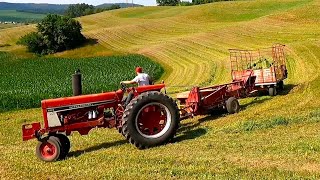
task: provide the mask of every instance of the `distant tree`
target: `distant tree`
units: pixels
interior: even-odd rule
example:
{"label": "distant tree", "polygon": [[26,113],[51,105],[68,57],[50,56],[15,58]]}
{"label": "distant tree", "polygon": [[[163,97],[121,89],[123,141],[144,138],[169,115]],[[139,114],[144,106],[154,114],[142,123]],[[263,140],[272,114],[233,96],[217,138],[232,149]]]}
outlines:
{"label": "distant tree", "polygon": [[37,26],[38,32],[35,32],[28,34],[20,39],[17,44],[22,44],[27,46],[29,51],[42,55],[46,54],[50,54],[66,50],[71,49],[80,45],[85,42],[85,37],[81,33],[82,28],[81,24],[77,21],[69,17],[56,15],[52,15],[50,14],[45,17]]}
{"label": "distant tree", "polygon": [[95,13],[95,10],[90,8],[89,10],[89,8],[85,10],[84,15],[90,15]]}
{"label": "distant tree", "polygon": [[78,4],[72,5],[69,6],[65,13],[65,15],[70,17],[72,18],[79,17],[92,14],[99,13],[105,11],[116,9],[120,9],[121,8],[120,5],[114,4],[108,7],[104,8],[98,7],[100,8],[95,8],[94,6],[83,3],[82,4]]}
{"label": "distant tree", "polygon": [[104,11],[104,9],[102,8],[96,8],[94,12],[95,13],[99,13]]}
{"label": "distant tree", "polygon": [[160,6],[175,6],[179,4],[180,2],[180,0],[156,0],[157,4]]}
{"label": "distant tree", "polygon": [[71,18],[80,17],[88,14],[85,13],[87,13],[94,12],[95,8],[94,6],[88,4],[82,3],[83,4],[79,4],[71,5],[69,6],[65,13],[65,15],[71,17]]}
{"label": "distant tree", "polygon": [[45,44],[42,36],[37,32],[32,32],[20,38],[18,42],[16,43],[18,44],[27,46],[29,52],[33,52],[37,54],[43,54],[43,50],[44,52],[47,48]]}
{"label": "distant tree", "polygon": [[105,8],[106,11],[110,10],[119,9],[121,8],[121,6],[117,4],[113,4],[109,7]]}
{"label": "distant tree", "polygon": [[224,1],[235,1],[233,0],[192,0],[192,3],[196,5],[199,4],[203,4],[215,2]]}

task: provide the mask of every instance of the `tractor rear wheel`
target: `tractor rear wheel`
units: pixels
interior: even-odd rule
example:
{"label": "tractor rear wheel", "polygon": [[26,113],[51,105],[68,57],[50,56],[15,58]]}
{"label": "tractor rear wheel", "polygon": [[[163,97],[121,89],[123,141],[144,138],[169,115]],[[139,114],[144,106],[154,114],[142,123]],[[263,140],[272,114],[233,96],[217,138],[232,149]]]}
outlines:
{"label": "tractor rear wheel", "polygon": [[36,148],[36,154],[39,159],[48,162],[52,162],[58,160],[61,154],[61,143],[59,139],[57,137],[53,136],[48,136],[50,137],[45,138],[38,142],[38,144]]}
{"label": "tractor rear wheel", "polygon": [[174,136],[179,126],[179,111],[177,105],[173,100],[173,99],[159,92],[155,91],[149,91],[151,92],[146,92],[133,99],[127,106],[125,110],[123,115],[122,128],[122,133],[130,143],[134,144],[137,148],[142,149],[163,144],[169,142]]}
{"label": "tractor rear wheel", "polygon": [[52,135],[56,137],[60,140],[61,146],[61,152],[59,158],[60,159],[65,159],[68,154],[70,150],[70,141],[68,137],[63,134],[54,134],[56,135]]}
{"label": "tractor rear wheel", "polygon": [[234,97],[230,97],[226,102],[226,108],[228,112],[228,113],[233,114],[239,112],[240,108],[240,106],[238,100]]}

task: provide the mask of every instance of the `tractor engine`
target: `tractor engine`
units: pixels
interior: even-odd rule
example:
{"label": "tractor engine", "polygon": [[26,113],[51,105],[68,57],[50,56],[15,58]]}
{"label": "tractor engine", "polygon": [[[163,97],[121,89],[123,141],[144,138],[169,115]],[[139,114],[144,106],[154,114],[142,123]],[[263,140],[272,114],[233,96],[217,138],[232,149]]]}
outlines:
{"label": "tractor engine", "polygon": [[98,112],[97,108],[84,108],[82,109],[74,110],[58,113],[58,116],[63,125],[73,124],[74,123],[90,121],[95,120],[102,114]]}

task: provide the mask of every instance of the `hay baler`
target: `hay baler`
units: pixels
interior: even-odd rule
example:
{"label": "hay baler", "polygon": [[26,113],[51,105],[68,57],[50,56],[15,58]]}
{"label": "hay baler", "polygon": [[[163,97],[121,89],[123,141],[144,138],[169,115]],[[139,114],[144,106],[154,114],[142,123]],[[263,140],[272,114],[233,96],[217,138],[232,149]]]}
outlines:
{"label": "hay baler", "polygon": [[227,110],[227,112],[231,114],[239,112],[240,106],[238,100],[240,98],[244,98],[250,95],[254,91],[255,85],[255,77],[252,70],[246,70],[242,75],[242,76],[230,83],[226,84],[212,86],[203,88],[197,87],[193,87],[191,91],[181,93],[177,95],[177,99],[179,100],[181,119],[192,117],[198,115],[205,115],[210,113],[216,110]]}

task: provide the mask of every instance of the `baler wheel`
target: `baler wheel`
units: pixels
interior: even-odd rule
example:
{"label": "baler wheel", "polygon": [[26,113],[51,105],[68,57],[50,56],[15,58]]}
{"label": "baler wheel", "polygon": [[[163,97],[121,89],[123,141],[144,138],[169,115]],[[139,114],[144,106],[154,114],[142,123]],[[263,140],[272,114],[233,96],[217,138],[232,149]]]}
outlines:
{"label": "baler wheel", "polygon": [[240,109],[240,106],[238,100],[234,97],[230,97],[226,102],[226,108],[228,112],[229,113],[231,114],[238,113]]}
{"label": "baler wheel", "polygon": [[57,137],[53,136],[48,136],[50,137],[45,138],[38,142],[36,149],[36,154],[39,159],[48,162],[52,162],[58,160],[61,154],[61,143],[59,139]]}
{"label": "baler wheel", "polygon": [[70,150],[70,146],[71,146],[69,138],[63,134],[54,134],[56,135],[52,135],[58,138],[60,140],[61,144],[61,151],[59,159],[65,159],[68,154]]}
{"label": "baler wheel", "polygon": [[276,88],[275,87],[271,87],[268,89],[269,95],[270,96],[276,96],[277,94]]}
{"label": "baler wheel", "polygon": [[159,145],[164,144],[168,142],[174,137],[179,126],[179,111],[177,105],[173,100],[173,99],[159,92],[155,91],[149,91],[141,94],[137,97],[132,100],[127,106],[125,112],[124,110],[122,125],[122,133],[130,143],[134,144],[137,148],[142,149]]}

